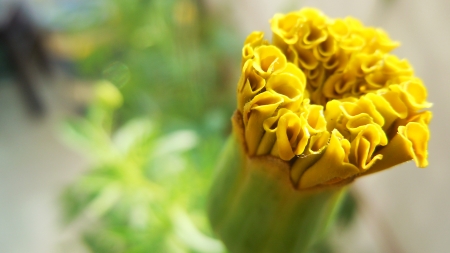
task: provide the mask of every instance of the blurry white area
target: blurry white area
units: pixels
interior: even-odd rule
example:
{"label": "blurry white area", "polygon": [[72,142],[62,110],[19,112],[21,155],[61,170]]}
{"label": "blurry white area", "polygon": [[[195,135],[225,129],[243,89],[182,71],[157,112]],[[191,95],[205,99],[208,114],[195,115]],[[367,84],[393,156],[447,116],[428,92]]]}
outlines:
{"label": "blurry white area", "polygon": [[[73,232],[62,225],[59,198],[64,187],[75,179],[88,164],[81,155],[74,152],[61,142],[59,126],[64,117],[68,116],[67,101],[61,92],[68,89],[62,89],[61,84],[46,81],[37,83],[38,95],[45,104],[46,112],[45,117],[32,117],[27,109],[16,83],[11,80],[2,79],[0,83],[0,242],[0,252],[9,253],[22,253],[26,252],[41,253],[68,252],[83,252],[80,246],[75,243]],[[75,251],[68,250],[67,243],[72,249],[79,248]]]}
{"label": "blurry white area", "polygon": [[[450,134],[446,133],[450,124],[450,85],[448,85],[448,69],[450,65],[450,30],[448,26],[450,22],[450,0],[323,0],[296,1],[288,0],[281,1],[261,0],[233,0],[229,15],[241,33],[242,41],[251,31],[262,30],[270,37],[269,19],[277,12],[286,12],[308,6],[318,8],[331,17],[353,16],[362,20],[365,25],[382,27],[393,39],[401,42],[401,46],[393,52],[401,58],[407,58],[415,69],[417,76],[423,79],[428,88],[429,101],[434,104],[432,109],[434,117],[431,123],[431,140],[429,146],[429,158],[430,164],[427,169],[418,169],[413,162],[401,165],[393,169],[358,179],[354,186],[367,204],[366,211],[359,215],[352,229],[348,234],[340,235],[343,239],[338,241],[341,253],[355,253],[388,252],[397,253],[450,252],[450,242],[450,186],[448,182],[450,178],[450,157],[449,153]],[[398,252],[388,247],[386,239],[391,242],[395,242]],[[212,6],[219,6],[221,1],[209,0]],[[378,223],[384,232],[375,230]]]}
{"label": "blurry white area", "polygon": [[61,214],[59,198],[64,187],[75,179],[88,164],[81,155],[74,152],[61,142],[59,124],[74,109],[73,104],[79,85],[60,76],[52,80],[37,75],[33,75],[33,84],[38,96],[45,106],[45,115],[41,117],[33,116],[27,108],[18,85],[12,78],[0,78],[0,252],[11,253],[22,253],[26,252],[41,253],[68,252],[83,252],[82,247],[77,244],[72,229],[63,227],[61,220]]}

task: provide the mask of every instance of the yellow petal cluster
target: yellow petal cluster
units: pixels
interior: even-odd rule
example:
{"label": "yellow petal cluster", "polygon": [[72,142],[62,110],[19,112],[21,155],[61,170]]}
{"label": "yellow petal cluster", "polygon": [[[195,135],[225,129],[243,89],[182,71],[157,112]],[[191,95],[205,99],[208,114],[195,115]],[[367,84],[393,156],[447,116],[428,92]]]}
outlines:
{"label": "yellow petal cluster", "polygon": [[286,14],[276,14],[271,21],[272,42],[265,40],[263,32],[253,32],[246,38],[242,51],[242,71],[237,90],[237,113],[241,118],[246,151],[249,156],[272,155],[290,163],[292,182],[301,189],[351,181],[356,177],[378,171],[412,159],[418,167],[427,167],[427,145],[429,138],[428,124],[431,118],[431,112],[425,110],[432,106],[427,101],[427,91],[421,80],[416,77],[408,61],[388,53],[400,44],[392,41],[383,30],[364,26],[355,18],[332,19],[315,9],[308,8]]}

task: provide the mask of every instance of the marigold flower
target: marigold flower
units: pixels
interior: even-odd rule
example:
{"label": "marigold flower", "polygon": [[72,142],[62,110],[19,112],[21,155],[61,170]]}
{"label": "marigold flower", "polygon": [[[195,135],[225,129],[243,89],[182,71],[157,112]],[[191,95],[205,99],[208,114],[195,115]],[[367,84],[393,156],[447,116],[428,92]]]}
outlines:
{"label": "marigold flower", "polygon": [[[251,33],[243,46],[247,50],[243,57],[243,70],[238,91],[239,100],[237,113],[243,116],[246,149],[249,156],[270,154],[293,164],[299,164],[303,160],[308,160],[306,146],[315,142],[319,136],[329,136],[329,140],[320,144],[324,147],[316,147],[320,152],[321,157],[315,163],[329,163],[332,155],[335,164],[331,164],[329,169],[320,168],[327,176],[320,174],[321,179],[299,180],[303,176],[296,173],[293,182],[299,182],[298,188],[307,188],[344,180],[349,180],[368,173],[376,163],[376,171],[413,159],[419,167],[424,167],[428,164],[427,160],[428,124],[431,114],[426,111],[427,120],[416,120],[431,104],[426,101],[426,89],[419,78],[415,77],[411,66],[408,62],[388,53],[400,44],[392,41],[383,30],[364,26],[354,18],[330,19],[316,9],[307,8],[296,12],[275,15],[271,21],[271,26],[273,33],[273,44],[264,41],[262,32]],[[383,157],[393,145],[398,152],[406,152],[405,156]],[[346,152],[334,151],[331,155],[325,150],[335,145]],[[268,103],[263,106],[268,109],[261,115],[261,96]],[[305,169],[307,179],[316,166],[310,165],[310,169]],[[258,119],[258,125],[248,124]],[[320,122],[321,128],[315,129],[317,122]],[[336,138],[342,138],[339,142],[332,141]],[[311,115],[309,107],[315,110]]]}
{"label": "marigold flower", "polygon": [[[427,145],[429,138],[428,125],[433,114],[425,109],[432,107],[427,101],[427,91],[421,80],[416,77],[409,62],[389,53],[400,44],[391,40],[383,30],[364,26],[355,18],[331,19],[316,9],[307,8],[287,14],[276,14],[270,22],[273,35],[272,43],[264,39],[263,32],[252,32],[245,41],[242,53],[242,70],[237,90],[238,102],[236,111],[232,119],[238,150],[233,153],[234,164],[220,167],[235,166],[233,170],[237,175],[228,177],[229,182],[234,182],[236,189],[217,186],[214,191],[226,191],[234,208],[240,204],[248,209],[242,213],[256,215],[248,210],[273,210],[269,205],[257,202],[260,195],[251,195],[258,189],[275,198],[265,201],[281,206],[297,198],[302,200],[279,214],[290,217],[298,212],[309,215],[309,226],[282,227],[304,235],[296,239],[308,245],[309,241],[304,236],[306,230],[320,227],[325,217],[329,217],[343,187],[358,177],[385,169],[413,159],[418,167],[427,167]],[[258,251],[257,240],[246,237],[244,246],[232,246],[232,230],[223,229],[212,219],[212,223],[232,252],[301,252],[308,247],[290,247],[276,242],[265,251]],[[225,205],[221,211],[216,206],[211,209],[219,212],[230,211]],[[228,222],[241,220],[226,215]],[[321,217],[308,212],[329,213]],[[326,196],[316,203],[313,196]],[[305,203],[314,206],[313,211],[305,207]],[[288,195],[299,196],[287,201]],[[258,185],[255,189],[247,188],[252,184]],[[234,192],[239,200],[231,200]],[[251,200],[245,197],[253,196]]]}

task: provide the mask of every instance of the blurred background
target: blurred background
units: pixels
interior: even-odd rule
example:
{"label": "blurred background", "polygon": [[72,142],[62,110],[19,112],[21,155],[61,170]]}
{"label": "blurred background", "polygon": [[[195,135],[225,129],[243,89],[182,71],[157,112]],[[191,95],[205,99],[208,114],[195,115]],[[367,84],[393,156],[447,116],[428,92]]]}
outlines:
{"label": "blurred background", "polygon": [[339,223],[330,236],[316,248],[315,252],[400,252],[447,252],[450,248],[450,203],[449,199],[450,157],[447,153],[450,135],[445,133],[450,123],[448,114],[450,87],[447,83],[447,69],[450,65],[449,40],[450,2],[443,0],[322,0],[310,1],[228,0],[38,0],[16,1],[0,0],[0,252],[10,253],[163,252],[225,252],[221,243],[214,238],[205,216],[205,202],[214,171],[214,165],[222,146],[230,131],[230,117],[235,107],[235,88],[239,75],[241,46],[248,33],[255,30],[265,31],[270,37],[269,19],[277,12],[286,12],[308,6],[317,7],[330,17],[354,16],[363,21],[365,25],[381,27],[402,44],[394,53],[408,59],[428,88],[430,102],[434,103],[429,150],[430,167],[418,170],[413,163],[407,163],[390,170],[360,179],[355,182],[341,212]]}

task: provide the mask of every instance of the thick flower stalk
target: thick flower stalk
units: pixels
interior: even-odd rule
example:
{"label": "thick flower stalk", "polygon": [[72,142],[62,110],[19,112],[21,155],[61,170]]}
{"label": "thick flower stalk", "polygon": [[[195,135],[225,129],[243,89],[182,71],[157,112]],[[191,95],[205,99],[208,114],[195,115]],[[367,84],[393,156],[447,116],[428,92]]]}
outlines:
{"label": "thick flower stalk", "polygon": [[263,32],[253,32],[246,38],[242,52],[242,71],[237,90],[237,109],[232,119],[234,134],[219,166],[221,170],[217,180],[218,184],[213,186],[210,209],[210,218],[213,227],[232,252],[303,252],[323,232],[339,203],[339,199],[347,184],[358,177],[389,168],[412,159],[418,167],[427,167],[427,147],[431,112],[426,110],[432,105],[426,101],[427,92],[421,80],[415,76],[411,64],[389,53],[400,44],[392,41],[383,30],[364,26],[355,18],[330,19],[317,10],[308,8],[287,14],[276,14],[270,22],[273,34],[271,43],[265,39]]}

